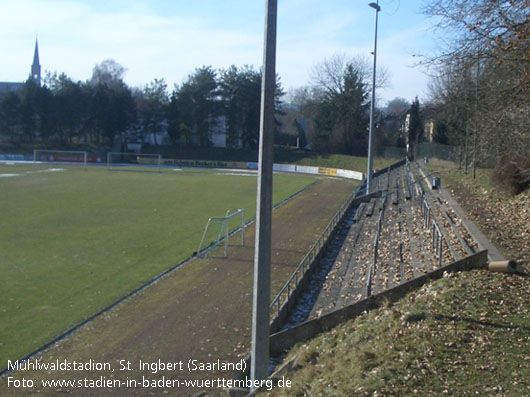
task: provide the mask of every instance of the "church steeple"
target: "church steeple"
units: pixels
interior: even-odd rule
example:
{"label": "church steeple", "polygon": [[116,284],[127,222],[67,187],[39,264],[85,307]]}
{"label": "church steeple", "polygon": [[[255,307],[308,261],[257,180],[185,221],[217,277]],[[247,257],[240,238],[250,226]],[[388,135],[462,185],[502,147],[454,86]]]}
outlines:
{"label": "church steeple", "polygon": [[33,63],[31,67],[31,72],[30,79],[31,79],[36,82],[40,87],[41,83],[41,67],[39,62],[38,45],[38,39],[36,39],[35,46],[34,54]]}

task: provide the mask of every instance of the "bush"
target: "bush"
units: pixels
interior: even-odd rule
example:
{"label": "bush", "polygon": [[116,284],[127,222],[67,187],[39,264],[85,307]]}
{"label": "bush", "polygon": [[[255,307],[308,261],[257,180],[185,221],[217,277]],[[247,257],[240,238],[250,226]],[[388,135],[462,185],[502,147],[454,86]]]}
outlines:
{"label": "bush", "polygon": [[520,193],[530,188],[530,152],[523,154],[519,154],[503,157],[493,173],[493,182],[503,190],[515,195]]}

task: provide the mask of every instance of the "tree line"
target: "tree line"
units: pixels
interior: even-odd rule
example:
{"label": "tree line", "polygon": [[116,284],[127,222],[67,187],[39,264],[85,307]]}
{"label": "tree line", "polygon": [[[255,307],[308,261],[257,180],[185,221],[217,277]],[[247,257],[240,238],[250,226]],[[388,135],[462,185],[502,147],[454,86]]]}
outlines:
{"label": "tree line", "polygon": [[[359,56],[349,57],[344,54],[337,54],[315,65],[311,78],[311,85],[297,89],[290,94],[291,109],[308,122],[309,142],[312,148],[318,151],[340,153],[359,156],[367,156],[369,127],[369,110],[371,95],[372,68],[367,59]],[[411,103],[402,98],[394,98],[385,106],[376,106],[374,117],[375,124],[374,143],[376,154],[382,154],[386,147],[406,148],[407,144],[416,145],[424,139],[424,115],[417,97]],[[378,67],[376,88],[381,89],[389,84],[389,72],[383,67]],[[405,128],[406,115],[409,114],[410,124]]]}
{"label": "tree line", "polygon": [[[109,147],[119,135],[125,134],[130,141],[207,147],[212,145],[211,134],[214,129],[224,129],[227,147],[257,149],[259,136],[261,85],[261,72],[250,66],[232,66],[226,69],[216,70],[209,66],[198,67],[181,85],[175,85],[171,92],[163,79],[155,79],[141,89],[128,87],[123,79],[126,69],[111,59],[94,66],[91,78],[84,82],[74,81],[64,73],[47,73],[42,86],[29,79],[19,91],[4,96],[0,103],[0,134],[4,141],[19,143],[41,143],[49,145],[75,143]],[[276,143],[296,144],[297,137],[301,147],[310,147],[314,151],[362,155],[367,154],[371,68],[365,58],[350,58],[340,54],[322,61],[314,67],[310,85],[293,91],[288,104],[283,103],[284,92],[278,77],[276,88]],[[384,116],[379,110],[376,136],[378,145],[405,145],[406,138],[399,139],[400,125],[397,120],[404,117],[402,113]],[[385,85],[388,80],[383,69],[378,82],[379,87]],[[160,142],[161,131],[165,131],[170,142]],[[295,125],[284,125],[286,119]],[[307,128],[302,128],[302,118]],[[290,136],[283,130],[290,130]]]}
{"label": "tree line", "polygon": [[[125,68],[112,60],[106,60],[94,67],[91,78],[85,82],[74,81],[65,74],[48,73],[41,87],[30,79],[16,92],[12,92],[4,96],[0,103],[0,133],[5,141],[20,143],[84,143],[107,147],[113,143],[116,136],[125,133],[141,142],[151,137],[157,145],[157,136],[162,131],[166,131],[171,143],[207,147],[212,144],[210,134],[223,115],[225,121],[228,147],[257,148],[259,135],[261,73],[250,66],[232,66],[227,69],[215,70],[209,66],[198,68],[180,85],[176,85],[170,93],[164,79],[155,79],[142,89],[128,87],[123,80]],[[284,93],[278,78],[276,93],[277,112],[281,112],[281,98]]]}

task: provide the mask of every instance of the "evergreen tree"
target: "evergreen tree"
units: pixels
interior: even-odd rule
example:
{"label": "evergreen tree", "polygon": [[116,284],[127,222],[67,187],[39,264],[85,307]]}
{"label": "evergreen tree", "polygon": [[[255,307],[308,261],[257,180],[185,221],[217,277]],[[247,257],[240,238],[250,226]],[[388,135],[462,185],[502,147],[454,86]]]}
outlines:
{"label": "evergreen tree", "polygon": [[137,110],[138,119],[137,122],[139,128],[144,135],[152,134],[156,146],[158,143],[156,137],[162,130],[167,116],[167,107],[169,103],[169,100],[167,92],[167,85],[163,79],[153,79],[155,80],[145,87],[143,91],[138,94],[135,99]]}
{"label": "evergreen tree", "polygon": [[[198,143],[200,146],[207,147],[211,144],[209,135],[211,126],[215,123],[215,118],[218,113],[218,109],[216,72],[209,66],[204,66],[197,69],[176,91],[173,95],[175,96],[171,109],[178,109],[178,115],[172,115],[173,121],[178,118],[179,124],[178,130],[180,134],[183,134],[186,139],[186,144],[190,145]],[[172,134],[176,136],[175,127],[172,123]]]}
{"label": "evergreen tree", "polygon": [[20,140],[21,128],[21,103],[20,96],[16,93],[11,92],[4,97],[0,103],[0,134],[5,137],[6,137],[12,142],[17,142]]}
{"label": "evergreen tree", "polygon": [[327,149],[347,154],[360,155],[366,155],[367,149],[369,115],[368,111],[369,105],[367,87],[361,76],[361,71],[357,69],[355,63],[347,62],[341,58],[334,58],[320,70],[326,75],[320,77],[321,81],[326,83],[322,87],[322,100],[315,118],[315,122],[321,143],[327,143]]}
{"label": "evergreen tree", "polygon": [[220,91],[219,92],[222,99],[223,109],[223,113],[226,118],[227,125],[228,145],[233,146],[240,144],[244,147],[253,148],[257,148],[258,144],[259,136],[261,80],[261,74],[248,66],[241,68],[232,65],[229,69],[221,71],[219,82]]}
{"label": "evergreen tree", "polygon": [[423,119],[420,106],[420,104],[417,95],[412,103],[409,113],[410,115],[408,135],[409,151],[409,159],[416,158],[418,145],[421,141],[423,139],[424,127]]}

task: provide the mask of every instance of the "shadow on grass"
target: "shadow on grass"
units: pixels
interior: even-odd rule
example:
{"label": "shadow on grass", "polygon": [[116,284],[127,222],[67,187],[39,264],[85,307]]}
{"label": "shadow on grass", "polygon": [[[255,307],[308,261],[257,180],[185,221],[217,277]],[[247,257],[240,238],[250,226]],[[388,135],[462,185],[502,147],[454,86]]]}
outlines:
{"label": "shadow on grass", "polygon": [[447,321],[460,322],[488,327],[499,329],[518,329],[523,330],[530,331],[530,327],[526,326],[518,326],[503,324],[496,323],[488,321],[476,320],[471,318],[456,316],[450,316],[438,314],[433,316],[436,320],[443,321]]}
{"label": "shadow on grass", "polygon": [[408,323],[412,323],[422,321],[426,319],[427,318],[427,314],[424,312],[420,312],[422,313],[416,313],[410,314],[405,317],[405,321]]}

